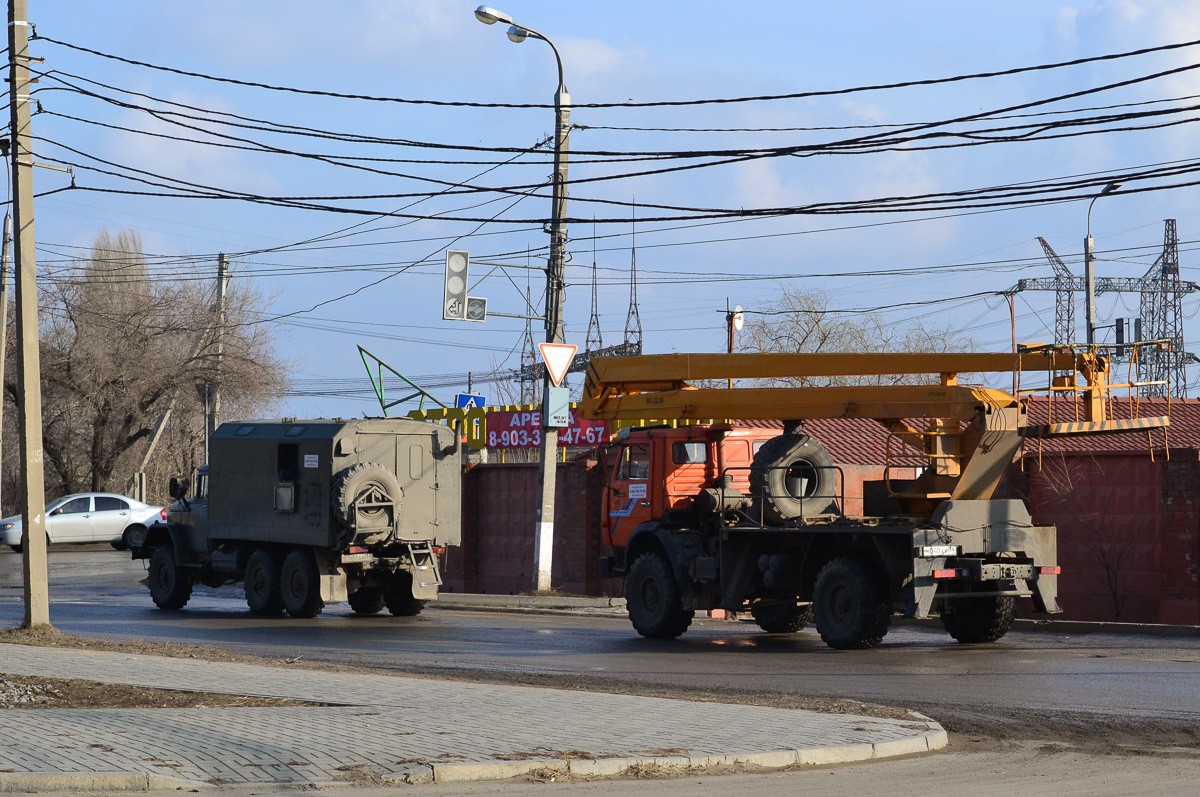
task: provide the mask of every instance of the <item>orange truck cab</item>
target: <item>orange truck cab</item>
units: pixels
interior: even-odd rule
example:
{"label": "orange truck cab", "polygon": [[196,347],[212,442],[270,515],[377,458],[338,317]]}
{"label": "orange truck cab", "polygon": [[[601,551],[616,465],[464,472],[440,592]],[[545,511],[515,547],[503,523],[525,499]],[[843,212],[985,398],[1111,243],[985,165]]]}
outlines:
{"label": "orange truck cab", "polygon": [[[754,456],[769,439],[778,436],[779,429],[737,428],[727,425],[696,425],[677,427],[627,427],[619,432],[615,441],[605,452],[607,489],[604,494],[601,525],[603,543],[612,546],[615,559],[623,566],[623,556],[635,527],[658,518],[677,517],[682,520],[692,515],[697,495],[705,488],[717,487],[722,474],[727,472],[732,478],[732,486],[744,494],[749,494],[749,469]],[[612,561],[604,565],[611,571]]]}

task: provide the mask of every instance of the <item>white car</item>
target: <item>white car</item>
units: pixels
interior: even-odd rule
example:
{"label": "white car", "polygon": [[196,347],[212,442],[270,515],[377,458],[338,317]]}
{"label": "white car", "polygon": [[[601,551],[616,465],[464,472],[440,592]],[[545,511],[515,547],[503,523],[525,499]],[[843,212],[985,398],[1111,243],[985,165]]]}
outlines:
{"label": "white car", "polygon": [[[116,549],[128,548],[128,535],[135,529],[149,526],[159,519],[166,521],[163,507],[151,506],[125,496],[109,493],[85,493],[62,496],[46,505],[48,543],[61,543],[110,542]],[[0,544],[6,544],[16,551],[21,552],[22,517],[18,515],[0,520]]]}

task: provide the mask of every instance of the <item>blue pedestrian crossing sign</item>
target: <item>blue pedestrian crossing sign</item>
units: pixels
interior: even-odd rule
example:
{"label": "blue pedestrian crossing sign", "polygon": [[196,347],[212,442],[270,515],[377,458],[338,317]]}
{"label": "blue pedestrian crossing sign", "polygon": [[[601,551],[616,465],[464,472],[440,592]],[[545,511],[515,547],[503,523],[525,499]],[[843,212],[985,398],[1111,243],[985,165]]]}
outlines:
{"label": "blue pedestrian crossing sign", "polygon": [[455,408],[483,408],[486,404],[486,398],[481,395],[461,393],[455,395]]}

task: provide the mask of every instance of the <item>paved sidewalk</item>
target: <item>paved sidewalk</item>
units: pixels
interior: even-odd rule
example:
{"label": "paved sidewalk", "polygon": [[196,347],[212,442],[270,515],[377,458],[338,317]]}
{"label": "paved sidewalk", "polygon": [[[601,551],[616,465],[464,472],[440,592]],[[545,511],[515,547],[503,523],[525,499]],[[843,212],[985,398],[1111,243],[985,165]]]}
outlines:
{"label": "paved sidewalk", "polygon": [[946,734],[937,723],[917,717],[905,721],[794,710],[515,686],[474,684],[414,677],[339,673],[297,668],[0,644],[0,673],[79,679],[152,687],[299,699],[333,704],[327,707],[174,709],[45,709],[0,711],[0,791],[28,788],[152,788],[204,784],[325,783],[344,779],[357,768],[367,768],[384,778],[407,782],[486,780],[512,777],[544,767],[586,776],[618,775],[633,767],[710,767],[741,763],[773,768],[802,764],[834,763],[922,752],[946,745]]}

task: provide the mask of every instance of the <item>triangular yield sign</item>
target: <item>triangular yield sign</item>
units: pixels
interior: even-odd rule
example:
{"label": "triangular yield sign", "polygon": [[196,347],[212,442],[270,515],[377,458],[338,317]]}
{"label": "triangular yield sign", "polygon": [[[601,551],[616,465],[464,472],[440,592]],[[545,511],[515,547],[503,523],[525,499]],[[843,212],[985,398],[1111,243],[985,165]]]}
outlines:
{"label": "triangular yield sign", "polygon": [[560,385],[570,366],[578,347],[572,344],[540,343],[539,348],[548,370],[552,381],[556,387]]}

